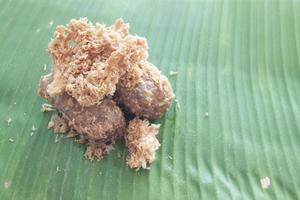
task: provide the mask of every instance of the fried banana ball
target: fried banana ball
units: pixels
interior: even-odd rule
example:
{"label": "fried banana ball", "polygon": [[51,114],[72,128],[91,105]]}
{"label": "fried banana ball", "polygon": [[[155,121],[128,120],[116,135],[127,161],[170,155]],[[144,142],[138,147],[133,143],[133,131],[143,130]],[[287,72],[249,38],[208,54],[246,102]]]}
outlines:
{"label": "fried banana ball", "polygon": [[77,101],[77,100],[66,93],[54,97],[50,97],[45,91],[47,86],[51,80],[51,75],[47,75],[41,78],[40,83],[39,93],[42,97],[47,98],[50,103],[59,111],[68,122],[69,126],[80,134],[85,136],[88,140],[94,143],[105,143],[110,141],[114,141],[118,137],[122,136],[126,126],[124,117],[123,113],[113,100],[107,98],[102,100],[101,103],[94,105],[86,107],[82,107]]}
{"label": "fried banana ball", "polygon": [[[123,106],[137,116],[137,117],[151,119],[156,119],[162,117],[166,112],[170,106],[174,98],[174,95],[170,84],[167,78],[163,75],[160,72],[155,66],[148,62],[142,62],[139,67],[138,73],[141,73],[140,77],[133,86],[127,86],[124,84],[119,84],[115,94],[115,99],[119,105]],[[130,80],[130,76],[128,79]]]}
{"label": "fried banana ball", "polygon": [[156,137],[158,133],[160,125],[150,124],[148,120],[143,120],[136,118],[129,122],[125,136],[126,145],[129,150],[129,155],[127,158],[127,164],[132,168],[137,168],[137,169],[141,168],[148,169],[147,166],[148,163],[152,163],[155,159],[155,151],[159,148],[160,144]]}
{"label": "fried banana ball", "polygon": [[73,128],[78,132],[87,135],[89,139],[101,142],[106,142],[110,140],[113,140],[122,135],[125,127],[125,119],[121,110],[112,99],[103,99],[100,104],[95,105],[87,107],[83,109],[74,98],[66,94],[53,98],[50,102],[55,107],[69,120],[69,125]]}

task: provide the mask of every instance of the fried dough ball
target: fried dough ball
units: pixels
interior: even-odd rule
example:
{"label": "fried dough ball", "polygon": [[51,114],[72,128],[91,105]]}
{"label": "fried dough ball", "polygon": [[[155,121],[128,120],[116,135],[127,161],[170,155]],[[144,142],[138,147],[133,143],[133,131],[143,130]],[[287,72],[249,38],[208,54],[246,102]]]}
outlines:
{"label": "fried dough ball", "polygon": [[129,150],[129,155],[127,158],[127,164],[132,168],[137,168],[137,169],[141,168],[148,169],[147,166],[148,163],[152,163],[155,159],[155,151],[159,148],[160,144],[156,137],[158,133],[160,125],[150,124],[148,120],[143,120],[136,118],[129,122],[125,136],[126,145]]}
{"label": "fried dough ball", "polygon": [[47,98],[50,103],[59,111],[68,122],[69,126],[74,129],[79,133],[86,136],[87,139],[96,142],[104,143],[110,141],[112,141],[121,136],[122,136],[125,129],[125,119],[123,113],[113,100],[107,98],[102,100],[101,103],[91,106],[86,107],[82,107],[77,101],[77,100],[66,93],[54,97],[50,97],[46,92],[45,94],[45,89],[51,80],[51,75],[47,75],[41,78],[40,83],[39,94],[43,97]]}
{"label": "fried dough ball", "polygon": [[162,117],[166,112],[170,106],[174,98],[174,95],[170,84],[167,78],[163,75],[160,72],[155,66],[148,62],[142,62],[139,66],[140,71],[136,70],[141,74],[140,78],[134,80],[138,80],[135,85],[127,86],[123,84],[119,84],[117,90],[115,94],[115,99],[118,103],[118,104],[123,106],[137,116],[137,117],[151,119],[156,119]]}
{"label": "fried dough ball", "polygon": [[87,134],[88,139],[101,142],[106,142],[110,140],[114,140],[122,135],[125,128],[125,119],[121,110],[112,99],[103,99],[100,104],[95,105],[87,107],[83,109],[74,98],[66,94],[62,95],[54,98],[50,101],[54,107],[55,107],[61,112],[62,112],[65,118],[69,120],[69,126],[76,130],[78,132],[82,134]]}

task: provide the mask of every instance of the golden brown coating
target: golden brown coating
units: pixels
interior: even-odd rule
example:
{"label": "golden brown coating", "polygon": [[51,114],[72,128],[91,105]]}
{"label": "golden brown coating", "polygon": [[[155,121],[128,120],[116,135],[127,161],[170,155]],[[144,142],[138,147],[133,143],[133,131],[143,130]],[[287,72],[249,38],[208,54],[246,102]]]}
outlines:
{"label": "golden brown coating", "polygon": [[143,120],[136,118],[129,122],[125,136],[126,145],[129,150],[129,155],[127,158],[127,164],[132,168],[138,168],[136,169],[142,168],[147,169],[147,164],[152,163],[155,159],[155,151],[159,148],[160,144],[156,137],[157,133],[158,135],[160,125],[150,124],[148,120]]}
{"label": "golden brown coating", "polygon": [[90,140],[101,142],[106,142],[117,138],[123,135],[125,128],[125,119],[121,110],[112,99],[103,99],[99,104],[87,107],[80,106],[76,100],[68,95],[65,94],[60,96],[56,97],[51,101],[52,105],[56,107],[59,111],[63,113],[65,117],[69,120],[69,126],[76,130],[79,133],[87,135]]}
{"label": "golden brown coating", "polygon": [[149,62],[142,62],[139,67],[142,69],[142,73],[141,77],[134,86],[129,87],[119,84],[118,88],[115,94],[115,100],[121,105],[133,113],[137,116],[143,118],[151,119],[155,119],[159,118],[163,116],[170,106],[174,98],[174,95],[170,84],[168,80],[165,76],[161,74],[159,70]]}
{"label": "golden brown coating", "polygon": [[48,98],[48,100],[63,116],[68,122],[69,126],[74,129],[79,133],[85,136],[90,140],[97,142],[106,142],[112,140],[114,140],[119,137],[122,136],[125,129],[125,119],[123,113],[113,100],[106,98],[101,101],[101,103],[91,106],[83,107],[78,103],[76,99],[65,93],[58,96],[53,97],[49,97],[47,93],[43,92],[47,86],[47,82],[50,79],[51,75],[47,75],[42,77],[40,81],[40,85],[39,94],[44,97]]}
{"label": "golden brown coating", "polygon": [[106,96],[113,95],[120,77],[129,71],[141,61],[147,59],[147,45],[146,40],[140,37],[129,35],[128,33],[129,25],[124,23],[122,19],[118,19],[112,26],[108,27],[102,24],[93,25],[85,18],[77,20],[71,20],[67,26],[58,26],[48,48],[53,60],[52,72],[53,76],[53,80],[46,89],[50,97],[54,97],[66,92],[73,97],[83,106],[89,106],[100,102]]}

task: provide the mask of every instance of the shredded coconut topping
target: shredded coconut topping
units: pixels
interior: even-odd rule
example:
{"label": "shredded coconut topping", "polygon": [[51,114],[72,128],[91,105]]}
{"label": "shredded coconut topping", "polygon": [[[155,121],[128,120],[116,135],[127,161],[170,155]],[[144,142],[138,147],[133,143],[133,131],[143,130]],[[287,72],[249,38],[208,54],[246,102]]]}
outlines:
{"label": "shredded coconut topping", "polygon": [[136,118],[129,122],[127,129],[127,133],[125,136],[126,144],[129,149],[130,154],[127,158],[127,164],[132,168],[137,168],[137,169],[141,168],[147,169],[147,163],[152,163],[155,159],[155,151],[159,148],[160,144],[156,137],[155,137],[158,133],[160,125],[150,124],[148,120],[143,120]]}
{"label": "shredded coconut topping", "polygon": [[[65,91],[72,96],[83,106],[87,106],[96,104],[106,96],[113,95],[116,89],[116,85],[121,77],[128,72],[133,72],[141,60],[146,60],[148,56],[147,51],[147,44],[145,39],[137,36],[129,35],[129,25],[124,23],[122,19],[117,19],[112,26],[107,27],[103,24],[96,23],[95,27],[86,17],[78,20],[71,20],[67,26],[58,26],[50,43],[48,48],[53,60],[53,69],[52,67],[53,80],[47,87],[48,94],[52,97],[62,94]],[[123,79],[125,85],[127,81]]]}

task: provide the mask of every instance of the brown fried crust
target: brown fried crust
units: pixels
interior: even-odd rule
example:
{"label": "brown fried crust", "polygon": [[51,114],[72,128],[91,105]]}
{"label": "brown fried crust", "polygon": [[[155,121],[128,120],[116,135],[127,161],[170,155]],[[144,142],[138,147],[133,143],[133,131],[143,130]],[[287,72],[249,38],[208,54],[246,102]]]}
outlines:
{"label": "brown fried crust", "polygon": [[170,106],[174,98],[174,95],[170,84],[168,80],[165,76],[161,74],[159,70],[149,62],[144,62],[141,64],[142,72],[143,72],[140,79],[134,87],[126,87],[120,84],[115,94],[115,99],[119,105],[123,105],[127,109],[129,110],[137,116],[143,118],[151,119],[155,119],[159,118],[163,116]]}

